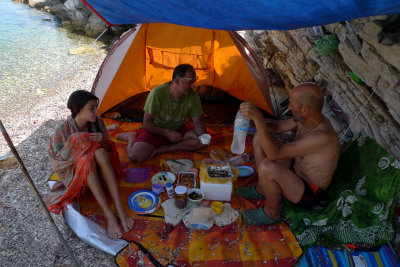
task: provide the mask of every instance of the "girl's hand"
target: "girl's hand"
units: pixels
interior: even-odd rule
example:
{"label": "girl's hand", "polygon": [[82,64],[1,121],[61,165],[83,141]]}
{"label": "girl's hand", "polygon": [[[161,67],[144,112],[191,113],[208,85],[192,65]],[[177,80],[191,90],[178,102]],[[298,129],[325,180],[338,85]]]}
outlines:
{"label": "girl's hand", "polygon": [[94,133],[90,133],[90,135],[89,139],[93,141],[101,143],[100,142],[102,141],[103,137],[102,133],[100,132],[96,132]]}

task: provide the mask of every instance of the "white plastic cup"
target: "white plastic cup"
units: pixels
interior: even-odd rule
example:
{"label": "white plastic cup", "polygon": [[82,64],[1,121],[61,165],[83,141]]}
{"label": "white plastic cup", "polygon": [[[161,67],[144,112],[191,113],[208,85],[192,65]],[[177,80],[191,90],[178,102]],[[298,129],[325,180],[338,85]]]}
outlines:
{"label": "white plastic cup", "polygon": [[210,144],[211,140],[211,135],[207,134],[202,134],[204,135],[199,136],[199,138],[201,142],[201,143],[206,145]]}

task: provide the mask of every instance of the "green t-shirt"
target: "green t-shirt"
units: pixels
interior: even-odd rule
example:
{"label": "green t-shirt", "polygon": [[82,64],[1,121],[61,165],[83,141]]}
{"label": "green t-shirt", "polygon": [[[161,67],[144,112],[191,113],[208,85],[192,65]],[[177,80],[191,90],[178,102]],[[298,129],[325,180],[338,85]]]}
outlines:
{"label": "green t-shirt", "polygon": [[191,92],[189,95],[181,97],[181,98],[178,102],[174,101],[174,100],[169,92],[168,87],[169,82],[156,87],[150,92],[148,96],[144,107],[144,111],[152,115],[155,115],[155,119],[154,121],[156,125],[162,128],[173,130],[179,130],[184,124],[186,118],[190,115],[192,118],[201,116],[203,112],[200,99],[196,92]]}

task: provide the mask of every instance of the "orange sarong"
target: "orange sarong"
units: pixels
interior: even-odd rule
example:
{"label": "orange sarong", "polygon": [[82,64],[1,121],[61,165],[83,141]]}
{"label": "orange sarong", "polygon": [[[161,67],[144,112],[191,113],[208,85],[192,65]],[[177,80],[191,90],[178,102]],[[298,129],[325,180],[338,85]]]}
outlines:
{"label": "orange sarong", "polygon": [[[66,205],[70,203],[82,193],[85,191],[87,177],[93,170],[95,150],[101,147],[101,143],[93,141],[89,139],[90,133],[86,132],[79,132],[74,120],[70,115],[65,122],[57,127],[48,149],[49,157],[55,171],[61,180],[53,187],[51,192],[44,198],[48,209],[53,212],[59,214]],[[103,136],[103,141],[107,143],[112,150],[107,153],[112,164],[117,176],[121,173],[118,155],[114,143],[110,140],[107,129],[101,118],[97,118],[98,124]]]}

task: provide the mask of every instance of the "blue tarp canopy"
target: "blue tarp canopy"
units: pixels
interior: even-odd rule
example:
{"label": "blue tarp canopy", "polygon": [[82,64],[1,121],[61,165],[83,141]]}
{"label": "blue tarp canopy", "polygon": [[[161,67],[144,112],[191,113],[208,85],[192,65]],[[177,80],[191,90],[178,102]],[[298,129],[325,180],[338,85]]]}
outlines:
{"label": "blue tarp canopy", "polygon": [[212,29],[231,30],[286,30],[321,25],[375,15],[392,14],[400,13],[400,0],[194,0],[96,0],[81,0],[84,2],[110,25],[114,25],[163,22],[181,25]]}

